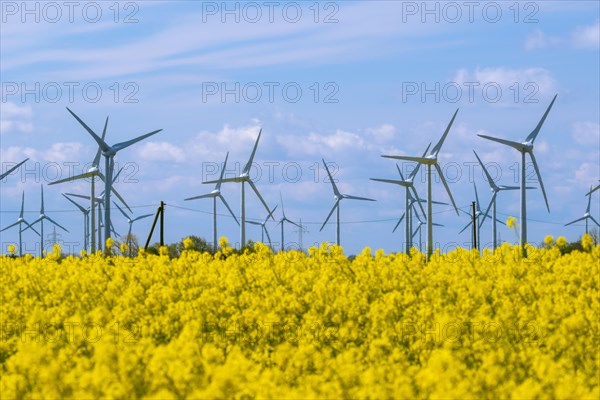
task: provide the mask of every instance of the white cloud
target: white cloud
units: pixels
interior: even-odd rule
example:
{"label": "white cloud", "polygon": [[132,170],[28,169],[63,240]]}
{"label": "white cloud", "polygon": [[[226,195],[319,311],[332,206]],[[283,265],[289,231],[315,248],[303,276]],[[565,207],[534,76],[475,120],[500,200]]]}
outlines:
{"label": "white cloud", "polygon": [[600,20],[596,20],[594,24],[587,26],[579,26],[572,32],[571,36],[572,42],[575,47],[581,48],[585,48],[598,49],[600,46]]}
{"label": "white cloud", "polygon": [[572,137],[575,141],[577,143],[581,145],[600,145],[600,124],[593,122],[574,122],[572,132]]}
{"label": "white cloud", "polygon": [[[470,71],[464,68],[457,71],[453,81],[466,87],[473,82],[479,83],[478,89],[476,93],[484,94],[483,86],[491,84],[498,85],[502,91],[501,100],[508,101],[514,101],[515,92],[514,89],[516,83],[520,89],[519,96],[531,95],[535,98],[538,93],[542,95],[554,95],[557,91],[557,84],[553,76],[548,70],[538,67],[515,69],[504,67],[499,67],[481,68],[477,67],[474,71]],[[488,96],[496,98],[496,93],[492,91]],[[536,85],[532,88],[528,88],[531,84]]]}
{"label": "white cloud", "polygon": [[30,121],[33,115],[31,106],[27,105],[23,106],[19,106],[12,102],[4,102],[0,111],[0,133],[4,134],[13,131],[27,133],[33,131],[33,123]]}
{"label": "white cloud", "polygon": [[598,176],[599,170],[597,164],[594,164],[586,162],[579,165],[578,169],[575,173],[575,178],[577,182],[582,184],[585,187],[598,181]]}
{"label": "white cloud", "polygon": [[149,161],[164,161],[181,163],[186,160],[185,154],[183,150],[175,145],[167,142],[146,142],[137,151],[140,158]]}
{"label": "white cloud", "polygon": [[527,36],[525,40],[524,46],[526,50],[542,49],[543,48],[553,47],[563,43],[562,39],[558,37],[548,36],[542,31],[540,29],[536,29]]}
{"label": "white cloud", "polygon": [[396,132],[396,128],[391,124],[385,123],[380,126],[372,128],[367,128],[366,131],[377,143],[383,143],[388,142],[394,139]]}
{"label": "white cloud", "polygon": [[568,38],[547,35],[542,30],[537,29],[529,33],[525,39],[524,46],[526,50],[545,49],[543,48],[571,47],[583,49],[598,49],[600,46],[600,20],[597,21],[591,25],[577,26],[570,34]]}

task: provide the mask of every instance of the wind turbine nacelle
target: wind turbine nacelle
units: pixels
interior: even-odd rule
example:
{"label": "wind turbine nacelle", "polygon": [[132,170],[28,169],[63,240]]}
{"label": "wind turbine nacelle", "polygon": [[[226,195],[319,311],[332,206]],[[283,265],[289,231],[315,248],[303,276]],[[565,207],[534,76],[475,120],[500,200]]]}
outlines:
{"label": "wind turbine nacelle", "polygon": [[100,171],[98,170],[100,169],[96,166],[93,166],[89,168],[87,172],[89,173],[94,172]]}

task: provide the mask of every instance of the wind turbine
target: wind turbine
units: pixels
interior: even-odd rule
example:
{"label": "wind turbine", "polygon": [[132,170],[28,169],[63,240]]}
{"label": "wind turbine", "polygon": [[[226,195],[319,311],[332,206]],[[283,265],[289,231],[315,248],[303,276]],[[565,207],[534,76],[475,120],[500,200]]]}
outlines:
{"label": "wind turbine", "polygon": [[323,158],[322,160],[330,180],[333,189],[335,201],[334,205],[320,229],[321,232],[329,220],[334,211],[337,210],[336,217],[336,243],[339,247],[340,243],[340,202],[344,199],[350,199],[368,201],[376,201],[376,200],[368,198],[354,196],[340,193],[330,172]]}
{"label": "wind turbine", "polygon": [[[509,186],[501,185],[499,186],[495,183],[484,164],[479,157],[475,151],[473,151],[486,176],[486,178],[490,186],[490,190],[491,190],[493,194],[489,204],[485,212],[482,220],[479,224],[479,229],[483,225],[489,213],[490,207],[492,207],[492,219],[493,241],[493,249],[495,250],[497,246],[497,227],[496,222],[500,220],[497,219],[496,205],[497,195],[500,191],[505,190],[517,190],[520,188],[517,186]],[[534,187],[528,187],[525,189],[534,189]]]}
{"label": "wind turbine", "polygon": [[[95,178],[98,177],[106,183],[106,179],[99,169],[99,164],[101,153],[101,148],[99,147],[88,171],[84,173],[49,183],[49,185],[53,185],[66,182],[71,182],[77,180],[91,178],[91,191],[89,199],[91,203],[90,206],[91,218],[90,216],[92,234],[90,240],[91,243],[90,250],[93,254],[96,250],[96,242],[94,233],[96,230],[96,218],[95,216],[96,212],[95,201],[90,200],[95,197]],[[127,208],[127,209],[131,211],[131,209],[119,193],[111,186],[111,190]],[[104,141],[106,133],[108,121],[108,117],[107,116],[101,137]],[[102,249],[102,244],[99,240],[97,248]],[[113,180],[114,182],[122,169],[117,174]]]}
{"label": "wind turbine", "polygon": [[269,243],[269,247],[272,247],[272,244],[270,236],[266,227],[267,221],[268,223],[269,218],[273,218],[272,215],[277,208],[277,206],[275,206],[269,213],[263,222],[258,222],[250,220],[246,222],[253,225],[261,226],[261,242],[264,243],[264,237],[265,233],[266,233]]}
{"label": "wind turbine", "polygon": [[[94,229],[90,230],[90,237],[95,239],[97,233],[98,250],[102,250],[100,244],[102,243],[101,232],[101,228],[103,225],[101,222],[101,207],[104,200],[100,197],[95,197],[93,202],[97,205],[98,209],[97,217],[97,221],[95,221],[97,225],[97,230],[94,226],[94,224],[91,224]],[[71,193],[65,193],[67,196],[81,198],[86,200],[91,201],[91,197],[90,196]]]}
{"label": "wind turbine", "polygon": [[205,198],[213,198],[213,242],[214,250],[216,251],[218,247],[217,234],[217,197],[221,200],[228,210],[238,225],[239,225],[239,222],[228,204],[225,199],[222,195],[220,189],[226,167],[229,152],[226,155],[225,161],[222,168],[220,177],[216,184],[214,189],[210,193],[203,195],[188,198],[184,199],[187,201]]}
{"label": "wind turbine", "polygon": [[45,214],[44,208],[44,204],[43,185],[41,185],[41,205],[40,214],[38,218],[34,221],[27,228],[23,229],[26,230],[34,225],[39,222],[40,224],[41,247],[40,252],[40,256],[43,256],[44,244],[44,220],[47,220],[56,226],[62,229],[68,233],[69,231],[51,218]]}
{"label": "wind turbine", "polygon": [[[146,134],[137,137],[128,141],[118,143],[110,146],[100,137],[75,114],[67,106],[67,109],[71,114],[88,132],[98,144],[105,158],[105,171],[106,175],[105,179],[104,204],[105,219],[104,223],[105,235],[105,240],[111,236],[111,227],[110,214],[111,208],[110,199],[112,188],[113,179],[112,176],[114,165],[114,157],[118,151],[122,150],[136,143],[161,131],[163,129],[156,130]],[[108,122],[108,116],[105,125],[105,130]]]}
{"label": "wind turbine", "polygon": [[599,189],[600,189],[600,185],[597,185],[596,187],[590,190],[591,191],[586,194],[587,195],[591,194]]}
{"label": "wind turbine", "polygon": [[250,178],[249,174],[261,135],[263,129],[260,129],[253,150],[249,159],[241,173],[238,177],[228,178],[204,182],[204,184],[209,184],[223,182],[232,182],[241,183],[241,222],[240,227],[241,247],[244,247],[246,243],[246,236],[245,229],[246,225],[245,204],[245,183],[248,183],[256,194],[272,219],[272,214],[263,198],[256,187],[254,182]]}
{"label": "wind turbine", "polygon": [[521,231],[520,238],[523,256],[526,256],[527,232],[526,207],[526,154],[529,154],[539,181],[547,208],[548,212],[550,212],[548,201],[539,169],[533,152],[534,142],[541,129],[542,126],[556,99],[556,94],[536,127],[522,142],[517,142],[479,134],[480,137],[506,145],[515,149],[521,153],[521,183],[520,187],[521,191]]}
{"label": "wind turbine", "polygon": [[19,163],[13,167],[8,170],[4,173],[0,175],[0,181],[2,180],[13,172],[17,169],[23,164],[30,159],[28,158],[25,159],[25,160]]}
{"label": "wind turbine", "polygon": [[[476,201],[475,220],[476,220],[477,228],[481,227],[485,218],[495,218],[495,216],[491,217],[487,215],[487,211],[489,210],[489,206],[485,214],[481,210],[479,201],[478,194],[475,182],[473,182],[474,189]],[[472,218],[459,232],[459,234],[466,230],[470,226],[471,226],[473,222]],[[481,248],[480,231],[479,229],[477,231],[477,243]],[[494,228],[496,221],[504,225],[505,223],[499,220],[494,220]],[[471,213],[462,211],[470,217],[473,217]],[[480,218],[483,215],[481,222],[480,223]],[[495,236],[494,239],[495,242]]]}
{"label": "wind turbine", "polygon": [[119,205],[113,201],[113,203],[118,209],[125,218],[126,218],[129,225],[129,228],[127,236],[127,244],[130,250],[129,251],[131,257],[131,236],[132,226],[134,222],[139,220],[153,216],[155,214],[147,214],[139,216],[135,218],[131,219],[131,217],[127,215]]}
{"label": "wind turbine", "polygon": [[[394,184],[402,186],[405,188],[405,212],[396,225],[393,230],[394,233],[404,217],[406,216],[405,226],[406,246],[405,252],[408,256],[410,253],[410,249],[412,246],[412,234],[411,229],[412,220],[411,218],[412,214],[410,204],[409,206],[410,188],[414,193],[416,198],[418,199],[418,195],[414,186],[414,178],[418,172],[421,164],[417,162],[417,166],[411,172],[406,180],[405,179],[397,163],[396,165],[401,180],[382,179],[376,178],[370,178],[371,180],[381,182]],[[431,145],[430,143],[423,154],[423,158],[425,156]],[[424,215],[425,212],[419,200],[418,204]]]}
{"label": "wind turbine", "polygon": [[[413,239],[414,237],[418,232],[419,234],[419,251],[422,251],[422,226],[427,224],[419,217],[418,213],[414,212],[418,222],[417,227],[413,233],[412,234]],[[434,226],[443,227],[444,225],[436,223],[433,223]]]}
{"label": "wind turbine", "polygon": [[280,191],[280,199],[282,207],[282,217],[278,224],[281,224],[281,251],[285,251],[284,240],[284,223],[287,222],[292,224],[301,229],[300,225],[288,219],[285,214],[284,205],[281,193]]}
{"label": "wind turbine", "polygon": [[591,199],[591,195],[593,191],[591,185],[590,187],[590,191],[586,195],[588,198],[588,202],[587,206],[586,211],[582,217],[565,224],[565,226],[568,226],[577,222],[585,220],[585,232],[587,235],[588,231],[588,220],[590,219],[600,228],[600,224],[594,218],[590,213]]}
{"label": "wind turbine", "polygon": [[84,217],[84,249],[88,251],[89,224],[89,216],[90,210],[85,208],[79,204],[63,193],[62,196],[64,197],[81,211]]}
{"label": "wind turbine", "polygon": [[24,190],[22,193],[22,197],[21,210],[18,218],[16,222],[0,230],[0,232],[2,232],[14,226],[18,225],[19,231],[19,255],[22,256],[22,235],[23,229],[21,229],[21,225],[23,224],[27,225],[27,227],[31,228],[36,234],[40,235],[40,233],[35,230],[24,218]]}
{"label": "wind turbine", "polygon": [[447,183],[444,177],[441,169],[438,163],[438,155],[459,110],[457,109],[441,138],[426,157],[393,156],[383,156],[381,157],[411,161],[413,161],[427,165],[428,196],[427,219],[427,248],[426,252],[427,256],[427,261],[429,261],[433,252],[433,243],[432,198],[431,171],[433,165],[435,167],[455,209],[458,216],[459,213]]}

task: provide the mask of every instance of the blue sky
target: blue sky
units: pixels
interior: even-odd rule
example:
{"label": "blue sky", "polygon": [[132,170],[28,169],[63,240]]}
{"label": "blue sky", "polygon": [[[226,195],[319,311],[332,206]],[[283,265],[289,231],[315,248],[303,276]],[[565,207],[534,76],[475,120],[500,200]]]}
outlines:
{"label": "blue sky", "polygon": [[[531,132],[556,93],[557,100],[534,146],[552,211],[547,213],[540,190],[528,192],[529,242],[540,243],[547,233],[576,241],[584,227],[562,225],[584,214],[587,201],[584,194],[600,179],[600,103],[599,3],[594,1],[486,2],[412,2],[377,1],[236,3],[171,1],[107,2],[76,3],[70,8],[62,3],[21,2],[3,1],[0,40],[1,104],[0,118],[1,172],[29,156],[26,168],[0,182],[2,228],[17,219],[21,191],[25,190],[26,219],[34,220],[39,213],[39,185],[81,170],[95,156],[96,144],[64,108],[69,107],[98,132],[109,115],[108,143],[116,143],[162,127],[163,132],[118,154],[115,161],[126,168],[116,187],[138,215],[153,212],[162,199],[167,203],[166,241],[174,243],[190,233],[212,239],[212,204],[210,200],[186,202],[182,199],[211,191],[202,181],[217,178],[216,170],[229,152],[228,177],[246,163],[259,128],[264,129],[253,170],[257,186],[271,208],[278,204],[281,190],[288,218],[305,223],[304,246],[335,240],[335,224],[318,231],[335,200],[320,159],[335,164],[335,177],[342,192],[377,199],[375,203],[346,200],[342,202],[342,244],[350,255],[366,246],[391,252],[401,250],[404,230],[391,231],[404,209],[402,188],[368,180],[372,177],[397,179],[394,161],[382,158],[381,154],[420,155],[430,141],[436,143],[457,107],[461,109],[439,156],[457,205],[466,210],[474,199],[473,180],[484,208],[492,195],[473,154],[473,149],[498,172],[498,184],[517,185],[518,152],[477,137],[478,132],[519,141]],[[82,242],[81,214],[59,195],[63,192],[89,193],[89,184],[82,182],[45,187],[47,214],[70,229],[62,238],[71,243]],[[446,225],[433,231],[436,244],[444,248],[470,242],[469,232],[457,233],[469,221],[446,206],[434,206],[434,222]],[[519,197],[516,193],[501,193],[498,203],[499,219],[519,215]],[[222,206],[218,233],[239,242],[239,230]],[[262,220],[266,212],[252,193],[247,196],[247,217]],[[221,190],[239,216],[239,186],[227,183]],[[18,238],[16,229],[1,233],[2,251]],[[134,233],[145,239],[152,221],[147,219],[135,224]],[[434,200],[449,201],[440,182],[433,185]],[[286,246],[297,246],[298,234],[286,227]],[[113,221],[119,233],[126,233],[126,221],[113,213]],[[516,233],[502,226],[500,238],[516,242]],[[248,239],[260,240],[260,228],[248,225]],[[417,176],[417,191],[426,196],[426,177]],[[482,232],[483,243],[492,241],[490,227],[486,222]],[[273,242],[279,242],[279,227],[268,223]],[[599,192],[592,199],[592,213],[598,220]],[[26,247],[34,248],[35,236],[26,233]],[[414,167],[411,163],[399,163],[404,172]]]}

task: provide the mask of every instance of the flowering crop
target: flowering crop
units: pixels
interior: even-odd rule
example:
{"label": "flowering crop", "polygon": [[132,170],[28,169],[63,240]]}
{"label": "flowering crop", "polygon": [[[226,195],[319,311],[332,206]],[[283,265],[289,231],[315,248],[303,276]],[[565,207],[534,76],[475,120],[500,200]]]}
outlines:
{"label": "flowering crop", "polygon": [[482,253],[460,249],[435,257],[427,264],[422,253],[384,255],[381,249],[373,255],[368,247],[350,262],[339,246],[312,247],[308,255],[297,251],[276,253],[258,242],[253,251],[236,255],[223,239],[222,250],[213,255],[195,251],[188,245],[180,257],[172,260],[164,250],[158,256],[142,252],[136,257],[91,255],[40,258],[0,256],[1,307],[0,380],[2,398],[368,398],[599,398],[599,283],[600,245],[562,255],[559,247],[528,248],[529,259],[522,258],[520,248],[507,245]]}

